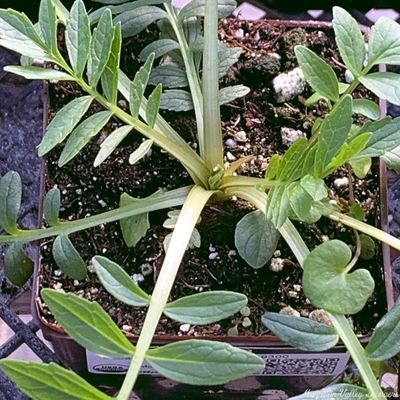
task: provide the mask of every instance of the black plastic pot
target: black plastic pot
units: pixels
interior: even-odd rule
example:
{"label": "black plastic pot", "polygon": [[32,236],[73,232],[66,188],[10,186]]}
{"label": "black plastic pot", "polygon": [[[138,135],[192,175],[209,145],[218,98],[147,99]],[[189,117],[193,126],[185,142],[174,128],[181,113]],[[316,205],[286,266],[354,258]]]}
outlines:
{"label": "black plastic pot", "polygon": [[[148,366],[144,365],[136,389],[145,389],[144,396],[155,396],[163,398],[210,398],[255,398],[267,390],[283,390],[292,396],[308,389],[318,389],[335,380],[345,369],[349,362],[349,356],[344,346],[340,344],[325,352],[316,353],[299,351],[287,345],[275,336],[268,335],[260,337],[238,337],[234,338],[222,337],[217,340],[226,341],[236,346],[250,350],[262,356],[266,362],[266,367],[262,373],[218,387],[194,387],[178,384],[159,376]],[[40,258],[36,262],[32,307],[32,312],[37,324],[41,327],[45,339],[51,342],[56,353],[63,363],[96,385],[118,386],[127,370],[128,361],[104,359],[89,353],[74,341],[58,326],[50,325],[40,314],[41,302],[39,298],[40,278]],[[388,246],[382,245],[384,276],[388,308],[393,305],[394,295],[391,274],[391,254]],[[388,231],[387,186],[386,169],[382,163],[380,167],[381,213],[381,226],[383,230]],[[331,24],[290,21],[268,21],[274,24],[286,24],[290,26],[309,26],[327,28]],[[154,346],[170,343],[183,338],[172,336],[155,336],[153,342]],[[370,334],[360,339],[363,344],[369,343]],[[381,102],[382,113],[386,113],[386,104]],[[43,173],[42,190],[44,190],[45,173]],[[214,337],[202,337],[202,339],[216,340]],[[137,338],[128,335],[129,339],[135,342]]]}

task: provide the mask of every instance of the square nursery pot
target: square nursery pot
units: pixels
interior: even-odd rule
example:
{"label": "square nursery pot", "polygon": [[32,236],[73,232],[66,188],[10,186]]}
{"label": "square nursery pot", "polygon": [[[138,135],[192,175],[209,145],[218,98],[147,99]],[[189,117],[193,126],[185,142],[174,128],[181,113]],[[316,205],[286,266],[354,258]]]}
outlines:
{"label": "square nursery pot", "polygon": [[[229,383],[224,386],[214,387],[192,387],[175,383],[157,375],[149,365],[143,365],[141,374],[136,389],[145,389],[146,396],[152,393],[162,398],[166,398],[185,393],[190,398],[206,396],[226,398],[230,394],[236,398],[254,398],[258,395],[272,393],[271,390],[284,390],[291,395],[300,393],[308,389],[318,389],[337,379],[350,363],[349,356],[344,346],[340,343],[328,351],[317,353],[299,351],[287,345],[275,336],[271,335],[254,336],[220,337],[210,336],[198,336],[205,339],[226,341],[236,346],[253,351],[263,357],[266,363],[265,368],[260,374]],[[118,386],[122,381],[123,374],[127,371],[128,361],[107,359],[89,353],[63,332],[61,328],[43,317],[41,301],[39,295],[43,275],[40,254],[36,262],[32,303],[32,313],[46,340],[50,341],[55,351],[63,363],[96,385]],[[395,296],[392,283],[391,262],[394,256],[388,246],[384,245],[380,249],[380,256],[383,266],[380,273],[383,283],[379,286],[385,293],[384,298],[388,308],[392,307]],[[380,215],[376,216],[383,230],[388,230],[387,183],[386,167],[381,164],[377,167],[379,171],[380,201]],[[240,24],[259,24],[270,24],[274,26],[283,26],[282,30],[303,27],[327,30],[332,28],[330,24],[317,22],[279,21],[258,21],[249,22],[241,21]],[[184,339],[190,336],[160,335],[154,337],[153,345],[157,346]],[[44,195],[47,170],[44,162],[42,178],[42,195]],[[363,344],[369,343],[370,333],[359,338]],[[138,337],[126,331],[129,339],[134,342]],[[381,102],[382,113],[386,113],[386,104]],[[46,102],[50,101],[46,87]],[[47,119],[47,107],[45,107],[45,119]],[[246,34],[243,30],[237,35]]]}

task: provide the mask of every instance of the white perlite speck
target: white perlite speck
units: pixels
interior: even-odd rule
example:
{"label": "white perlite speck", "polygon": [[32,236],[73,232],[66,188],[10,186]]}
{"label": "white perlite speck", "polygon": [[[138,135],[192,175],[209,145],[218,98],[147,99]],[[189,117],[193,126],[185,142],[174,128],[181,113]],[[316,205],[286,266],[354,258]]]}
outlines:
{"label": "white perlite speck", "polygon": [[273,86],[276,94],[276,98],[278,102],[282,103],[287,101],[302,93],[305,88],[306,84],[306,80],[303,73],[300,68],[296,68],[286,73],[280,74],[273,79]]}
{"label": "white perlite speck", "polygon": [[281,130],[282,143],[287,146],[289,147],[298,140],[302,138],[306,138],[306,134],[300,130],[297,130],[286,127],[282,127]]}

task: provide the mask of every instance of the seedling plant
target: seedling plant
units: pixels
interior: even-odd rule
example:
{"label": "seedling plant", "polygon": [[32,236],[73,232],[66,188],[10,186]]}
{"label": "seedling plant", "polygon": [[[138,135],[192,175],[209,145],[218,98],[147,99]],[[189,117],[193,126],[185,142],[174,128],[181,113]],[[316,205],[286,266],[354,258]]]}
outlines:
{"label": "seedling plant", "polygon": [[[298,65],[315,94],[308,101],[308,106],[322,100],[330,109],[325,118],[316,120],[310,138],[297,140],[283,156],[276,154],[270,160],[264,179],[235,175],[236,168],[250,159],[240,159],[225,167],[219,106],[247,93],[248,89],[240,85],[219,91],[218,80],[237,61],[240,51],[218,42],[218,18],[229,16],[237,4],[232,0],[194,0],[179,11],[166,0],[113,1],[91,14],[87,13],[82,0],[76,0],[69,12],[58,0],[42,0],[36,26],[23,14],[13,10],[0,10],[0,44],[23,55],[21,66],[8,66],[6,70],[31,79],[75,81],[86,94],[71,101],[52,120],[38,149],[41,157],[66,139],[59,161],[61,167],[76,156],[113,116],[123,124],[105,139],[94,163],[100,165],[128,134],[141,134],[146,140],[128,159],[131,164],[142,158],[152,146],[159,146],[180,162],[193,180],[193,185],[169,191],[160,191],[145,199],[137,199],[123,193],[119,208],[82,219],[62,222],[59,218],[61,192],[55,187],[47,193],[44,202],[45,229],[22,230],[17,224],[21,198],[21,180],[17,173],[10,171],[0,180],[0,224],[7,234],[0,236],[0,243],[10,243],[5,258],[6,275],[15,285],[23,285],[32,273],[33,263],[25,253],[24,244],[54,236],[53,255],[59,267],[71,278],[79,280],[86,276],[87,267],[68,237],[75,232],[118,220],[127,245],[136,244],[148,229],[148,213],[157,210],[181,207],[179,214],[173,211],[173,230],[153,294],[145,293],[119,265],[103,256],[94,256],[92,264],[104,287],[117,299],[131,306],[147,308],[147,316],[135,346],[129,341],[100,306],[74,294],[43,288],[41,296],[65,331],[78,343],[92,352],[108,358],[131,358],[131,363],[118,396],[120,400],[128,399],[145,360],[161,374],[176,381],[196,385],[220,384],[263,370],[264,362],[258,356],[225,343],[198,339],[185,340],[154,348],[150,348],[161,314],[182,323],[199,324],[212,323],[245,309],[248,300],[243,294],[224,291],[205,292],[169,301],[169,295],[186,249],[197,237],[195,226],[205,205],[210,201],[225,201],[235,197],[248,201],[257,210],[246,215],[236,228],[235,240],[240,254],[253,268],[260,268],[271,258],[280,234],[286,240],[303,268],[303,290],[314,306],[326,310],[333,326],[303,318],[266,312],[262,320],[269,329],[291,345],[306,351],[324,351],[335,345],[340,338],[347,347],[363,379],[366,388],[348,384],[331,386],[323,391],[334,399],[343,397],[344,391],[360,398],[376,399],[384,395],[369,363],[387,360],[399,351],[400,302],[396,304],[378,324],[367,347],[362,347],[345,316],[359,312],[373,292],[375,283],[369,272],[363,269],[352,270],[358,257],[347,244],[337,240],[322,243],[310,252],[291,220],[315,223],[319,218],[330,218],[400,250],[400,240],[343,212],[330,201],[324,179],[338,168],[349,164],[359,176],[367,171],[373,158],[380,157],[395,167],[400,139],[400,119],[380,118],[378,105],[369,100],[353,100],[352,93],[361,84],[378,96],[400,106],[399,75],[375,70],[379,64],[400,65],[400,25],[383,17],[372,27],[367,43],[356,22],[346,11],[338,7],[333,8],[333,26],[339,51],[350,76],[349,83],[340,82],[330,66],[304,45],[295,48]],[[106,399],[110,398],[74,373],[54,364],[27,363],[13,360],[1,360],[1,368],[32,398]],[[132,81],[119,69],[122,38],[135,35],[155,21],[160,25],[161,38],[142,51],[143,65]],[[194,109],[197,125],[198,153],[159,115],[159,106],[171,109]],[[64,25],[68,62],[59,51],[57,29]],[[102,106],[103,110],[81,120],[94,100]],[[354,112],[365,114],[371,120],[360,126],[353,124]],[[169,55],[170,64],[153,68],[154,59]],[[32,59],[45,61],[51,68],[32,66]],[[143,95],[149,82],[157,85],[147,98]],[[119,106],[120,95],[130,104],[127,112]],[[297,398],[316,398],[319,393],[307,393]],[[162,84],[172,85],[163,93]]]}

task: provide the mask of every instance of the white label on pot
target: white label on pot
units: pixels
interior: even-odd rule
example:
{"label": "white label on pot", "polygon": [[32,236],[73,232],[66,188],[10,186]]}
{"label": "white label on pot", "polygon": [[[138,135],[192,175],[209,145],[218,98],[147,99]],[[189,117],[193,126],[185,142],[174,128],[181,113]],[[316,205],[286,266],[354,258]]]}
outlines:
{"label": "white label on pot", "polygon": [[[254,348],[244,348],[260,356],[265,362],[265,366],[264,370],[254,375],[259,376],[333,376],[338,375],[343,372],[347,365],[349,360],[349,353],[290,353],[286,352],[270,354],[266,354],[266,349]],[[88,372],[96,374],[126,374],[130,364],[130,359],[111,359],[102,357],[88,351],[86,351]],[[160,375],[145,361],[142,366],[140,373],[143,375]]]}

